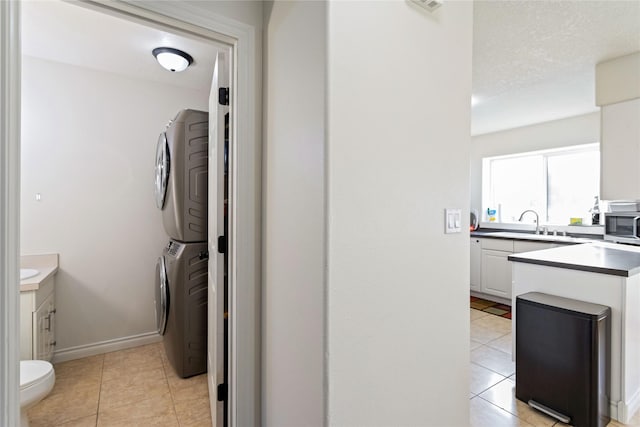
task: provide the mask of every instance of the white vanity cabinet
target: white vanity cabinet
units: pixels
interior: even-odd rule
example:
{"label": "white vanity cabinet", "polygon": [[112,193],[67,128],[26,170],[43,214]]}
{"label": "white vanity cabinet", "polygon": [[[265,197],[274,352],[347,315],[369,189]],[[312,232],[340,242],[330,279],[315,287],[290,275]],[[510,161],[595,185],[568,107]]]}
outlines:
{"label": "white vanity cabinet", "polygon": [[50,361],[52,359],[55,346],[55,301],[54,297],[55,277],[51,276],[40,284],[36,290],[20,291],[20,360],[37,359]]}

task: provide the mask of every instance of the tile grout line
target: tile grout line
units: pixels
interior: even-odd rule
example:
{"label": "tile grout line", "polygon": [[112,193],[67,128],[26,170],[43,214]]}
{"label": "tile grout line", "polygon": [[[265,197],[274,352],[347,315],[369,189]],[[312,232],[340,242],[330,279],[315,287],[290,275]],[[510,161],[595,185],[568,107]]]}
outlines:
{"label": "tile grout line", "polygon": [[[515,372],[511,374],[507,375],[501,373],[489,367],[482,365],[471,360],[469,362],[478,366],[488,370],[501,376],[506,378],[510,378],[511,376],[515,374]],[[486,347],[492,350],[499,351],[501,351],[490,347]],[[507,353],[502,352],[510,357],[512,356]],[[474,351],[478,349],[479,347],[475,349],[474,350]]]}
{"label": "tile grout line", "polygon": [[[163,368],[163,373],[165,377],[165,381],[167,382],[167,386],[169,390],[172,405],[174,412],[175,417],[179,427],[181,426],[181,422],[178,416],[175,403],[174,394],[168,378],[167,371],[167,364],[165,364],[165,358],[162,356],[163,348],[159,348],[159,354]],[[171,369],[171,367],[168,368]]]}
{"label": "tile grout line", "polygon": [[[107,381],[107,386],[105,389],[104,376],[106,365],[106,360],[112,360],[105,356],[109,354],[102,354],[96,363],[95,360],[89,365],[82,363],[82,370],[90,369],[94,373],[90,376],[98,379],[97,390],[92,386],[95,393],[96,400],[85,408],[89,410],[87,414],[71,419],[64,419],[64,423],[76,422],[84,418],[86,423],[88,419],[84,417],[95,416],[92,426],[96,427],[102,424],[101,419],[108,421],[105,417],[101,417],[101,409],[103,405],[102,398],[102,392],[105,391],[105,400],[104,404],[107,405],[105,412],[110,410],[108,401],[110,392],[110,385],[112,380]],[[173,381],[175,376],[172,376],[172,367],[165,358],[165,354],[160,344],[152,350],[156,352],[155,356],[160,358],[163,378],[165,382],[164,385],[168,390],[172,408],[174,412],[174,418],[175,424],[170,424],[179,427],[188,425],[193,417],[185,412],[185,418],[181,419],[177,410],[178,403],[177,398],[181,396],[182,385],[179,378],[175,377],[178,382]],[[68,378],[73,381],[70,383],[74,385],[76,380],[86,376],[87,372],[81,376],[73,375],[77,367],[69,370],[72,375]],[[199,417],[197,421],[206,421],[211,422],[209,417],[205,417],[203,412],[201,419]],[[192,384],[193,387],[196,384],[201,384],[200,380]],[[118,378],[114,378],[113,381],[119,381]],[[90,380],[95,385],[95,379]],[[208,391],[203,397],[208,396]],[[63,395],[63,400],[68,400]],[[94,399],[90,398],[87,403]],[[80,361],[85,358],[77,359]],[[176,388],[171,387],[175,384]],[[61,403],[63,407],[65,403]],[[68,413],[67,415],[73,415]]]}
{"label": "tile grout line", "polygon": [[[515,418],[526,425],[531,425],[531,423],[508,410],[499,406],[480,395],[497,386],[510,380],[512,375],[505,375],[488,367],[470,360],[470,363],[488,370],[502,377],[501,380],[476,394],[470,400],[477,397],[499,410],[504,412]],[[511,358],[512,354],[502,351],[501,349],[490,346],[489,344],[502,338],[512,332],[509,332],[486,342],[477,341],[480,345],[472,350],[470,352],[480,349],[484,347],[488,349],[502,353]],[[494,317],[497,317],[505,319],[511,322],[512,319],[476,308],[470,306],[470,308],[486,314],[471,321],[471,324],[478,320]]]}
{"label": "tile grout line", "polygon": [[104,365],[105,361],[105,357],[103,354],[102,359],[100,373],[100,384],[98,396],[98,400],[96,410],[96,416],[95,427],[97,427],[99,422],[100,406],[101,395],[103,382]]}
{"label": "tile grout line", "polygon": [[[494,371],[492,371],[492,372],[497,374],[504,378],[495,383],[485,389],[481,390],[480,392],[476,393],[470,392],[476,395],[476,397],[480,397],[480,393],[481,394],[487,391],[493,387],[503,382],[504,381],[509,379],[510,378]],[[484,368],[490,370],[490,369],[472,362],[471,363]]]}
{"label": "tile grout line", "polygon": [[[533,424],[531,422],[525,419],[520,417],[516,414],[513,413],[507,409],[499,406],[483,397],[478,394],[476,396],[498,408],[503,410],[517,418],[522,421],[529,424]],[[554,421],[554,423],[549,427],[560,426],[560,421],[553,420],[553,418],[549,417],[550,419]],[[483,393],[491,388],[492,388],[505,381],[505,380],[509,380],[510,377],[508,377],[486,390],[481,393]],[[514,400],[516,400],[521,402],[529,407],[526,403],[519,400],[514,396]],[[535,412],[534,408],[532,410]]]}
{"label": "tile grout line", "polygon": [[[523,422],[529,425],[534,426],[530,422],[522,418],[518,417],[518,415],[513,413],[506,409],[499,406],[488,400],[479,395],[475,396],[497,408],[500,410],[505,412]],[[555,426],[555,424],[554,423],[551,427]]]}

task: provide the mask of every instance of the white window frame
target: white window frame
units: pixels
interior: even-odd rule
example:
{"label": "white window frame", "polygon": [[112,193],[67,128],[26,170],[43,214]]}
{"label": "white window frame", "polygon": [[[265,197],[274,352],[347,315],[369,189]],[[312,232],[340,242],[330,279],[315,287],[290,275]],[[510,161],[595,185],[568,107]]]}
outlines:
{"label": "white window frame", "polygon": [[[600,142],[572,146],[568,146],[551,149],[540,150],[487,157],[482,158],[482,213],[481,218],[485,219],[484,213],[488,207],[494,208],[494,205],[491,186],[491,163],[496,160],[514,159],[523,157],[538,156],[543,156],[543,176],[544,181],[543,186],[545,193],[545,205],[543,209],[538,212],[540,223],[539,225],[567,225],[565,224],[549,224],[548,219],[549,190],[548,187],[548,158],[562,155],[583,153],[592,151],[596,148],[600,153]],[[499,216],[497,223],[508,224],[513,222],[501,221]],[[599,196],[599,188],[597,193]]]}

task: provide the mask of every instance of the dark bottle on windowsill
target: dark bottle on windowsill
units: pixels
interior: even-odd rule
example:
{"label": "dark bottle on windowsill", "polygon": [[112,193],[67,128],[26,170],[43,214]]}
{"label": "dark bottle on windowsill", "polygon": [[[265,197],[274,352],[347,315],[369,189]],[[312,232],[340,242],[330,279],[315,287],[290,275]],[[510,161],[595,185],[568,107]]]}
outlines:
{"label": "dark bottle on windowsill", "polygon": [[592,225],[599,225],[600,223],[600,217],[599,200],[598,196],[594,196],[594,205],[590,210],[590,211],[592,215]]}

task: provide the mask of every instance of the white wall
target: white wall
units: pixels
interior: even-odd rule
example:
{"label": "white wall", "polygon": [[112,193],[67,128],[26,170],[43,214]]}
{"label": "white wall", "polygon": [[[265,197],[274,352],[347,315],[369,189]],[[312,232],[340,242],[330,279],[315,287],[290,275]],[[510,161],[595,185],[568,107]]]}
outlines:
{"label": "white wall", "polygon": [[328,225],[329,229],[328,322],[328,425],[350,426],[469,425],[469,338],[469,242],[468,233],[444,235],[444,208],[463,208],[463,217],[468,217],[472,27],[472,1],[446,2],[434,15],[403,1],[329,3]]}
{"label": "white wall", "polygon": [[265,4],[264,81],[265,87],[263,195],[264,199],[263,356],[263,426],[320,426],[324,424],[324,228],[324,184],[326,40],[326,2],[275,2]]}
{"label": "white wall", "polygon": [[[163,229],[160,211],[155,207],[153,188],[155,150],[158,134],[180,108],[207,109],[208,91],[195,91],[24,56],[23,77],[21,254],[60,253],[60,270],[56,278],[57,320],[57,351],[155,331],[154,296],[156,261],[168,239]],[[35,202],[35,193],[41,193],[43,201]]]}
{"label": "white wall", "polygon": [[583,144],[600,142],[600,112],[589,114],[522,127],[499,132],[485,134],[472,137],[470,164],[471,207],[481,210],[482,206],[482,157],[488,157],[527,152]]}

